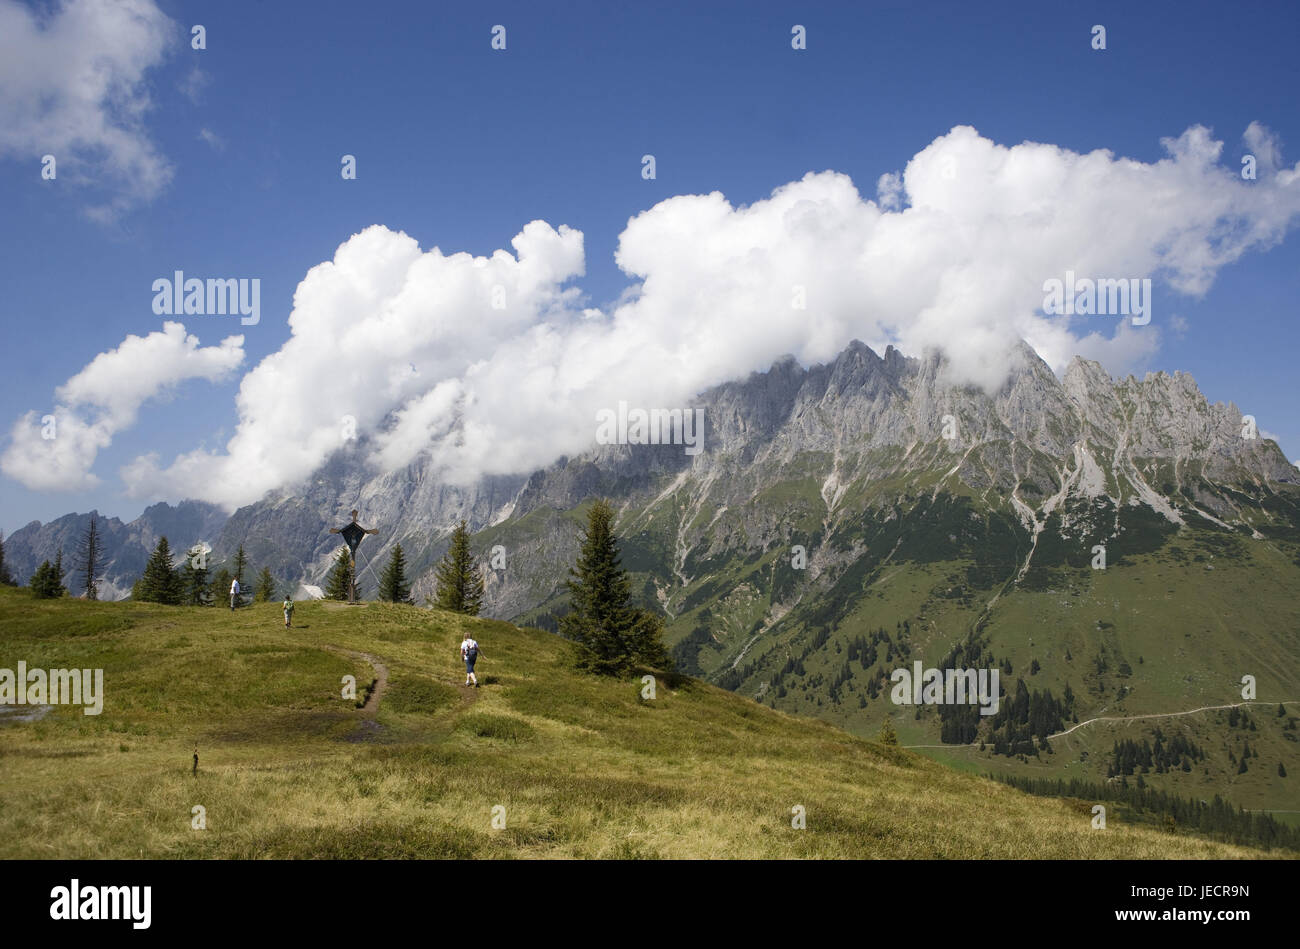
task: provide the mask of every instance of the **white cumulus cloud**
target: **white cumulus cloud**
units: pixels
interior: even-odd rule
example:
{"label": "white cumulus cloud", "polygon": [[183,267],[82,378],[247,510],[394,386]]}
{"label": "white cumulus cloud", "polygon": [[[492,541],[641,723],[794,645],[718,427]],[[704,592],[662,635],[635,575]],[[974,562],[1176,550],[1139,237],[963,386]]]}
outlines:
{"label": "white cumulus cloud", "polygon": [[[427,453],[445,480],[467,481],[486,473],[520,473],[591,446],[597,411],[623,401],[646,407],[683,407],[701,389],[761,368],[787,352],[806,364],[833,358],[852,338],[917,354],[932,346],[946,349],[957,379],[995,388],[1006,378],[1011,341],[1023,337],[1058,371],[1080,353],[1119,371],[1155,352],[1163,320],[1173,321],[1173,297],[1204,294],[1220,269],[1248,251],[1278,243],[1300,213],[1300,170],[1283,168],[1274,152],[1269,174],[1249,182],[1220,160],[1223,146],[1200,126],[1163,141],[1166,157],[1148,164],[1100,150],[1082,155],[1050,144],[1001,145],[959,126],[922,149],[903,170],[878,182],[878,201],[863,197],[843,173],[811,173],[749,206],[734,206],[720,193],[672,197],[628,220],[615,257],[632,284],[606,312],[589,307],[571,282],[585,272],[581,232],[535,220],[513,239],[513,249],[484,257],[421,250],[413,238],[376,225],[353,237],[303,278],[295,295],[288,342],[244,376],[237,399],[238,428],[223,451],[186,453],[165,466],[146,456],[123,471],[130,490],[141,496],[203,496],[233,507],[306,477],[341,444],[350,423],[376,439],[375,465],[392,471]],[[1128,317],[1044,316],[1044,283],[1069,271],[1091,278],[1154,279],[1151,325],[1135,326]],[[1274,141],[1263,127],[1252,126],[1255,141]]]}
{"label": "white cumulus cloud", "polygon": [[91,470],[99,451],[111,444],[114,434],[135,424],[141,406],[190,378],[217,381],[233,372],[243,360],[243,336],[228,337],[217,346],[201,347],[196,336],[187,335],[182,323],[166,322],[163,329],[142,337],[130,335],[115,349],[99,355],[55,391],[56,407],[50,412],[29,411],[18,419],[11,430],[11,443],[0,457],[0,470],[32,490],[55,491],[85,490],[96,485],[99,479]]}
{"label": "white cumulus cloud", "polygon": [[313,267],[295,291],[290,340],[245,376],[236,398],[240,426],[222,454],[194,451],[175,460],[164,472],[152,458],[141,458],[123,472],[129,488],[136,496],[188,495],[202,479],[222,482],[205,490],[223,503],[237,504],[311,473],[328,454],[341,446],[350,428],[372,432],[391,412],[398,412],[399,424],[383,445],[383,461],[394,468],[410,461],[432,436],[450,431],[439,419],[463,397],[458,380],[477,364],[497,357],[505,345],[552,319],[568,320],[578,302],[578,290],[560,286],[585,272],[582,233],[536,220],[513,239],[514,255],[501,249],[488,258],[421,250],[411,237],[380,227],[371,227],[342,244],[332,260]]}

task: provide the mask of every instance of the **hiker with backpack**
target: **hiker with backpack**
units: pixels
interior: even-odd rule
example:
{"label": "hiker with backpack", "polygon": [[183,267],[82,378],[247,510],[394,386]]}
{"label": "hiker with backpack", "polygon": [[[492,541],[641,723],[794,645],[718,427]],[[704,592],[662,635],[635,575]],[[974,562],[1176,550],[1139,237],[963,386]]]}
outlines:
{"label": "hiker with backpack", "polygon": [[472,685],[477,688],[478,684],[474,669],[475,663],[481,650],[479,644],[467,633],[460,646],[460,654],[465,663],[467,675],[465,686]]}
{"label": "hiker with backpack", "polygon": [[235,610],[239,600],[241,589],[238,579],[233,579],[230,590],[230,607],[231,611]]}
{"label": "hiker with backpack", "polygon": [[291,597],[287,595],[282,605],[284,614],[285,626],[288,629],[291,625],[292,615],[294,608],[294,604]]}

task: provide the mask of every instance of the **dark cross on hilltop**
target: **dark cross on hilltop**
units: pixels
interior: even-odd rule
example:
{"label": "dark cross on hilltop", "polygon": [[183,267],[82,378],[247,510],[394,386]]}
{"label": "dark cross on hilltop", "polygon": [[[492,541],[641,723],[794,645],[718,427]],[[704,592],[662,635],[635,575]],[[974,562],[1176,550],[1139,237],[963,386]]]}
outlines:
{"label": "dark cross on hilltop", "polygon": [[335,534],[341,534],[350,551],[353,569],[351,582],[349,588],[349,603],[356,603],[356,583],[357,569],[356,552],[361,540],[368,534],[373,535],[378,533],[378,529],[364,529],[357,523],[358,511],[354,509],[350,512],[352,521],[343,528],[331,528],[328,533]]}

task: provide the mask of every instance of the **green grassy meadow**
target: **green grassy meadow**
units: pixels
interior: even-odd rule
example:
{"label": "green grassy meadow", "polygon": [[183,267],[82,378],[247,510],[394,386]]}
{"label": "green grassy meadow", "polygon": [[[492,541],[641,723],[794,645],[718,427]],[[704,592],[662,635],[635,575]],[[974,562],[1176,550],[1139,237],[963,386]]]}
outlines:
{"label": "green grassy meadow", "polygon": [[[1239,858],[1265,855],[1258,851],[1131,823],[1113,812],[1105,830],[1091,829],[1091,802],[1035,797],[810,718],[795,717],[693,679],[657,680],[654,699],[642,699],[642,681],[598,679],[572,671],[569,643],[545,632],[426,609],[385,604],[300,603],[292,630],[284,628],[277,603],[239,610],[33,599],[24,590],[0,589],[0,668],[103,668],[103,714],[87,717],[79,707],[57,706],[38,719],[0,718],[0,858]],[[466,689],[456,647],[467,629],[483,644],[478,690]],[[367,708],[341,695],[343,676],[355,676],[360,697],[376,678],[383,680]],[[193,829],[194,807],[203,807],[207,827]],[[796,806],[806,814],[806,829],[791,826]]]}

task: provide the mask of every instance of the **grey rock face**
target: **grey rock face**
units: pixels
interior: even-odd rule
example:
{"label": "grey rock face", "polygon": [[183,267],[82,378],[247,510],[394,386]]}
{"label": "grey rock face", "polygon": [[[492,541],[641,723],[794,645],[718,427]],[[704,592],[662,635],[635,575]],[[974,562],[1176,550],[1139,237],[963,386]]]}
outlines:
{"label": "grey rock face", "polygon": [[104,600],[125,598],[140,575],[159,538],[165,535],[178,558],[191,545],[200,541],[214,542],[227,519],[226,513],[218,507],[202,502],[186,501],[174,506],[164,503],[152,505],[133,521],[124,524],[119,518],[101,516],[95,511],[82,514],[69,514],[45,524],[35,520],[5,539],[6,562],[15,580],[25,583],[43,560],[52,561],[62,551],[66,575],[65,584],[74,595],[84,588],[84,574],[78,567],[78,551],[92,516],[96,518],[101,547],[98,594]]}

